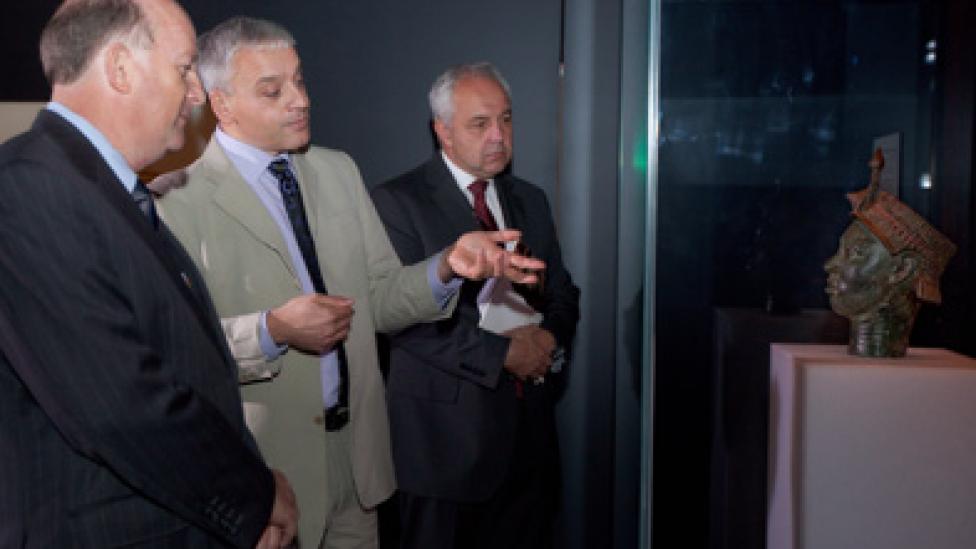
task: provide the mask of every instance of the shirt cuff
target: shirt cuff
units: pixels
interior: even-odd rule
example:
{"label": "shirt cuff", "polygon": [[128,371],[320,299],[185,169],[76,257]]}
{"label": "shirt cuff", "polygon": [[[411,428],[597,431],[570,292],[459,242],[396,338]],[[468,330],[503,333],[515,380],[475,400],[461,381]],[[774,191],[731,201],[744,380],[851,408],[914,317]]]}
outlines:
{"label": "shirt cuff", "polygon": [[427,277],[434,301],[437,303],[440,309],[444,309],[448,304],[450,300],[458,290],[462,283],[462,279],[456,276],[446,283],[442,282],[437,273],[437,269],[443,252],[439,252],[432,257],[427,266]]}
{"label": "shirt cuff", "polygon": [[269,361],[275,360],[287,350],[287,345],[279,345],[275,343],[268,330],[266,318],[268,311],[262,311],[259,320],[259,341],[260,347],[266,358]]}

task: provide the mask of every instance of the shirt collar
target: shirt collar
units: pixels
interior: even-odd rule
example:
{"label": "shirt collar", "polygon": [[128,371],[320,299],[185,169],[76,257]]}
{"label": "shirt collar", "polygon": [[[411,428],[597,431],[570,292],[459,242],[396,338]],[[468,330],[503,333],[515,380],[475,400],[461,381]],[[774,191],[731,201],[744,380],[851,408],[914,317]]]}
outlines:
{"label": "shirt collar", "polygon": [[289,154],[282,153],[274,155],[230,136],[218,126],[215,131],[215,138],[224,150],[231,161],[245,180],[250,183],[254,183],[266,172],[269,165],[275,158],[284,158],[289,162],[289,166],[295,171]]}
{"label": "shirt collar", "polygon": [[[460,168],[449,158],[443,150],[441,150],[441,156],[447,166],[460,190],[471,200],[472,196],[468,186],[475,181],[479,179]],[[492,178],[487,179],[488,185],[485,190],[493,188],[494,183]]]}
{"label": "shirt collar", "polygon": [[82,116],[74,112],[64,105],[56,101],[52,101],[47,104],[46,109],[57,114],[73,125],[96,149],[129,193],[134,189],[136,183],[137,175],[129,165],[124,157],[109,141],[103,133]]}

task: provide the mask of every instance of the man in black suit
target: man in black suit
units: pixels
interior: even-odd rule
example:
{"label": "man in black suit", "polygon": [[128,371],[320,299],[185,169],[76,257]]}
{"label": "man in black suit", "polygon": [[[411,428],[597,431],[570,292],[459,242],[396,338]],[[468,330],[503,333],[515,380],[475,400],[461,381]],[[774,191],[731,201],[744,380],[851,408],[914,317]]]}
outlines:
{"label": "man in black suit", "polygon": [[[407,329],[392,338],[388,395],[395,470],[400,490],[401,546],[413,548],[541,548],[551,544],[551,521],[558,490],[558,456],[550,377],[553,361],[570,345],[578,318],[578,291],[563,265],[550,209],[541,189],[503,172],[511,160],[512,118],[508,86],[493,65],[482,63],[457,66],[442,74],[431,87],[430,102],[440,152],[423,165],[374,189],[372,197],[401,261],[409,264],[424,258],[467,231],[495,226],[521,229],[523,244],[547,264],[542,283],[529,288],[511,287],[499,280],[483,284],[464,282],[455,314],[449,319]],[[497,316],[501,309],[522,313]]]}
{"label": "man in black suit", "polygon": [[41,34],[41,60],[52,87],[52,102],[39,114],[31,130],[0,146],[0,517],[0,547],[280,547],[292,538],[297,517],[292,491],[283,476],[266,468],[243,421],[235,368],[204,286],[190,259],[155,214],[152,202],[135,172],[181,144],[187,114],[203,97],[195,70],[195,35],[186,13],[172,0],[68,0],[58,9]]}

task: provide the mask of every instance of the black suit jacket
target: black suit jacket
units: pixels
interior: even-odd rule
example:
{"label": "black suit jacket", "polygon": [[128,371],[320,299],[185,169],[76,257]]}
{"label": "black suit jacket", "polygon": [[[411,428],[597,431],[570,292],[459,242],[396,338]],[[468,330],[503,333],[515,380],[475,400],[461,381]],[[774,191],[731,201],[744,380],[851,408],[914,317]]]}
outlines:
{"label": "black suit jacket", "polygon": [[70,124],[49,110],[41,112],[30,130],[0,147],[0,518],[0,547],[253,546],[268,519],[273,498],[274,482],[244,425],[233,363],[203,284],[187,255],[162,224],[155,232],[96,149]]}
{"label": "black suit jacket", "polygon": [[[391,337],[388,393],[394,461],[399,488],[417,495],[464,501],[483,501],[496,489],[509,465],[518,414],[513,378],[502,369],[510,340],[478,328],[479,316],[476,299],[481,283],[464,281],[454,316],[440,322],[417,325]],[[480,230],[477,219],[439,153],[433,159],[410,172],[375,188],[371,195],[401,261],[410,265],[447,247],[466,231]],[[494,178],[507,227],[521,229],[523,242],[548,265],[542,303],[543,326],[552,332],[560,345],[569,348],[578,318],[578,292],[563,264],[548,202],[540,189],[518,178],[506,175]],[[552,382],[541,385],[525,383],[525,419],[534,434],[536,455],[556,465],[558,459],[551,395]]]}

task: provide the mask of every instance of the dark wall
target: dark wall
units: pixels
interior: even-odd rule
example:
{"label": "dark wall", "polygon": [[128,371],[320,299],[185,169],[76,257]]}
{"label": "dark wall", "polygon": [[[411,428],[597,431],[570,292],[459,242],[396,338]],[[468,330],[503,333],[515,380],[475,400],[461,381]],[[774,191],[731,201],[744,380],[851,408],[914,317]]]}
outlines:
{"label": "dark wall", "polygon": [[[512,87],[516,121],[514,171],[552,193],[556,185],[558,82],[561,8],[558,0],[539,2],[504,1],[488,3],[471,1],[405,2],[374,0],[359,2],[292,0],[190,0],[182,2],[200,33],[235,14],[269,18],[286,26],[297,38],[312,101],[312,138],[318,144],[347,151],[357,162],[368,185],[379,183],[424,161],[434,152],[426,96],[431,81],[448,66],[465,61],[490,60],[500,68]],[[0,39],[5,53],[0,60],[0,101],[47,100],[50,92],[41,72],[37,47],[41,28],[61,1],[9,2],[0,21]]]}
{"label": "dark wall", "polygon": [[0,22],[0,42],[3,54],[0,59],[0,101],[43,101],[49,99],[50,91],[42,72],[39,59],[38,46],[41,29],[59,4],[60,0],[39,0],[28,2],[10,2],[5,4]]}
{"label": "dark wall", "polygon": [[514,172],[551,192],[555,186],[560,1],[531,2],[508,0],[487,3],[468,0],[409,2],[388,0],[340,1],[189,0],[183,3],[201,33],[234,13],[269,18],[286,26],[296,36],[312,103],[312,142],[346,151],[357,161],[368,186],[384,181],[426,160],[433,152],[426,95],[433,79],[448,66],[466,61],[489,60],[498,66],[512,86],[515,121]]}

